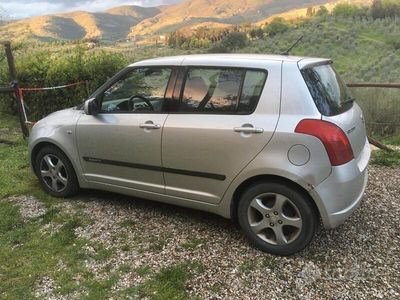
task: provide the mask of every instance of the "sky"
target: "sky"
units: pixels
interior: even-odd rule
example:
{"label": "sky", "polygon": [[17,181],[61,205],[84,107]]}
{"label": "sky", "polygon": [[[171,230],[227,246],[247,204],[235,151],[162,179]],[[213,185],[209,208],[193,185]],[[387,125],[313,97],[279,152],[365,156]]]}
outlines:
{"label": "sky", "polygon": [[12,19],[26,18],[26,17],[71,11],[80,10],[91,11],[91,12],[104,10],[113,7],[123,5],[157,6],[164,4],[169,4],[179,2],[179,0],[102,0],[104,1],[96,0],[0,0],[0,14],[3,18]]}

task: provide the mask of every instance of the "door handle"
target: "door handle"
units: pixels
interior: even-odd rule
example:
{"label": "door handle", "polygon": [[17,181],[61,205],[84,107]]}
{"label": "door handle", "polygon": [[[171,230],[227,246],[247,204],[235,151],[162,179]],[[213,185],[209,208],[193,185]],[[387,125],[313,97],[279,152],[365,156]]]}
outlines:
{"label": "door handle", "polygon": [[147,129],[160,129],[161,127],[162,126],[158,124],[154,124],[154,123],[150,121],[150,122],[143,123],[139,125],[140,128]]}
{"label": "door handle", "polygon": [[242,133],[263,133],[264,131],[264,129],[262,128],[246,126],[242,126],[244,127],[235,127],[234,130],[235,132]]}

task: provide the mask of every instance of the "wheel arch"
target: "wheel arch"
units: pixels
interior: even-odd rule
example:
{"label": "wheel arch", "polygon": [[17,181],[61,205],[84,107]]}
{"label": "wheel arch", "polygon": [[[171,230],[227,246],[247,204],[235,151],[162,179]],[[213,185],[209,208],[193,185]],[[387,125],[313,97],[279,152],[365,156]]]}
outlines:
{"label": "wheel arch", "polygon": [[31,166],[34,172],[36,173],[35,164],[36,159],[38,154],[39,154],[40,150],[47,146],[56,148],[64,154],[68,159],[71,163],[74,169],[75,174],[77,175],[76,167],[74,162],[71,158],[67,151],[66,151],[61,147],[55,143],[53,142],[44,140],[36,144],[32,149],[30,154],[30,158]]}
{"label": "wheel arch", "polygon": [[230,208],[230,213],[231,219],[234,223],[234,224],[238,226],[238,207],[241,196],[246,189],[255,184],[263,182],[271,182],[283,184],[287,185],[296,190],[305,196],[308,200],[312,206],[319,220],[321,218],[321,214],[317,205],[314,200],[306,189],[299,184],[287,178],[281,176],[275,175],[265,174],[263,175],[257,175],[249,178],[242,182],[236,189],[233,194],[231,203]]}

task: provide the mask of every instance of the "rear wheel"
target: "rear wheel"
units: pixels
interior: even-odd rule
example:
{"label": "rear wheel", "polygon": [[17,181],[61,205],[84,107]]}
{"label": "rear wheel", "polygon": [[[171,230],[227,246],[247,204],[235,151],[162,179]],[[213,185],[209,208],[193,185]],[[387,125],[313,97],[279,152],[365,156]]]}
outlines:
{"label": "rear wheel", "polygon": [[53,196],[58,197],[70,197],[78,193],[79,187],[75,172],[71,163],[64,153],[56,147],[50,146],[46,146],[40,150],[35,160],[35,169],[40,183],[44,190]]}
{"label": "rear wheel", "polygon": [[299,191],[283,184],[277,183],[258,183],[248,188],[243,194],[240,200],[238,210],[238,215],[239,223],[245,234],[252,244],[263,251],[279,255],[290,255],[300,251],[306,247],[311,241],[314,235],[318,222],[316,214],[313,207],[308,198]]}

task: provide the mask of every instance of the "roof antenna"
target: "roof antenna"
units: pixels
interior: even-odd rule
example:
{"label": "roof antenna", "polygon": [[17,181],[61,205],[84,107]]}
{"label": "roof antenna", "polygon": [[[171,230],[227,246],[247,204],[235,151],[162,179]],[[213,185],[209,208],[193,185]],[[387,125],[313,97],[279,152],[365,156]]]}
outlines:
{"label": "roof antenna", "polygon": [[289,55],[291,50],[295,47],[296,47],[299,42],[303,39],[303,35],[299,37],[294,43],[291,47],[281,54],[281,55],[285,55],[287,56]]}

